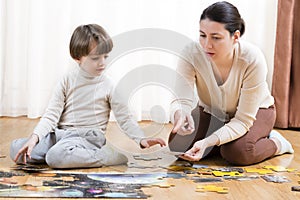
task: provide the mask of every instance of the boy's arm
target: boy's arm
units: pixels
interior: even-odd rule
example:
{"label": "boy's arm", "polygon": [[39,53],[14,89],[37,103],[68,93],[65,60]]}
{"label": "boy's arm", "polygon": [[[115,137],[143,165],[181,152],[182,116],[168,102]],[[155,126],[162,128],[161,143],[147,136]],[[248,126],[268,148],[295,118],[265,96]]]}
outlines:
{"label": "boy's arm", "polygon": [[49,102],[45,112],[44,114],[35,128],[32,134],[36,134],[38,137],[39,141],[47,134],[55,129],[63,111],[65,103],[65,82],[61,81],[56,87]]}
{"label": "boy's arm", "polygon": [[111,95],[110,101],[110,105],[113,112],[118,123],[123,131],[132,139],[138,144],[140,145],[143,138],[145,138],[144,132],[142,130],[139,126],[137,122],[133,117],[124,101],[123,101],[122,97],[115,93],[116,94]]}

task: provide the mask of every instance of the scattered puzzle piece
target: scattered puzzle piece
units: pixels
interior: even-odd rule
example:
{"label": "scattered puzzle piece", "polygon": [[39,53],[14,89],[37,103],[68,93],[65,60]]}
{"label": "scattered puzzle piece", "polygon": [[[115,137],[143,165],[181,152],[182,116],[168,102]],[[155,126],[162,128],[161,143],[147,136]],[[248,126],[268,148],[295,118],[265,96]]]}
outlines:
{"label": "scattered puzzle piece", "polygon": [[245,171],[251,173],[256,173],[264,175],[265,174],[271,174],[274,172],[272,170],[268,169],[253,168],[245,168]]}
{"label": "scattered puzzle piece", "polygon": [[271,166],[265,166],[262,168],[266,169],[270,169],[277,172],[291,172],[296,171],[296,169],[288,168],[286,168],[282,166],[273,166],[269,165]]}
{"label": "scattered puzzle piece", "polygon": [[155,186],[161,188],[168,188],[176,186],[174,185],[176,184],[164,183],[156,183],[158,184],[153,184],[149,186]]}
{"label": "scattered puzzle piece", "polygon": [[190,170],[194,170],[194,168],[190,167],[180,166],[172,165],[166,168],[169,170],[174,171],[183,171]]}
{"label": "scattered puzzle piece", "polygon": [[160,156],[154,155],[142,155],[138,154],[140,155],[133,155],[133,157],[135,160],[139,160],[150,161],[162,159]]}
{"label": "scattered puzzle piece", "polygon": [[6,158],[6,156],[5,155],[1,155],[0,153],[0,158]]}
{"label": "scattered puzzle piece", "polygon": [[273,175],[263,175],[265,176],[261,176],[265,181],[270,182],[278,183],[289,182],[289,181],[285,176]]}
{"label": "scattered puzzle piece", "polygon": [[296,191],[299,192],[300,190],[300,186],[292,186],[291,189],[292,191]]}
{"label": "scattered puzzle piece", "polygon": [[236,171],[240,173],[244,173],[244,169],[243,168],[235,167],[224,167],[216,169],[218,171],[227,172],[231,172]]}
{"label": "scattered puzzle piece", "polygon": [[196,191],[197,192],[215,192],[223,194],[225,194],[229,192],[229,188],[227,187],[223,187],[212,185],[207,185],[201,186],[203,185],[199,186],[201,185],[197,186]]}
{"label": "scattered puzzle piece", "polygon": [[212,171],[212,174],[215,176],[220,177],[227,176],[234,177],[238,176],[242,176],[244,175],[236,171],[228,172],[216,171]]}
{"label": "scattered puzzle piece", "polygon": [[211,182],[222,182],[222,179],[220,178],[209,178],[195,177],[191,177],[191,181],[192,180],[196,183]]}
{"label": "scattered puzzle piece", "polygon": [[232,180],[245,181],[250,180],[257,179],[260,177],[256,175],[251,175],[249,176],[243,176],[237,177],[239,176],[233,177],[228,176],[227,178],[227,176],[223,177],[225,180]]}

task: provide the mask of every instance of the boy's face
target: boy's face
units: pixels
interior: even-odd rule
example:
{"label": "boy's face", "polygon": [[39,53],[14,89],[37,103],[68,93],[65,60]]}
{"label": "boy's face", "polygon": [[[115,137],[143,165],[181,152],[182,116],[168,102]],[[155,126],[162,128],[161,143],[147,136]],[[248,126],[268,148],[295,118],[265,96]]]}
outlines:
{"label": "boy's face", "polygon": [[106,66],[106,60],[108,56],[108,54],[97,54],[94,50],[92,51],[91,51],[89,55],[81,57],[77,62],[78,62],[81,68],[92,76],[100,76],[104,70]]}

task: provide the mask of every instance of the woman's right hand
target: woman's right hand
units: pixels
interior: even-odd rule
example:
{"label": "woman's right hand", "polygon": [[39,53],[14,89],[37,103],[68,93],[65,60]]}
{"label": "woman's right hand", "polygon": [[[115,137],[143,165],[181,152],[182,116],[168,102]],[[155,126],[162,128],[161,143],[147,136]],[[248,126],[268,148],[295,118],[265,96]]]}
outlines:
{"label": "woman's right hand", "polygon": [[37,135],[36,134],[32,134],[30,138],[28,140],[18,152],[15,157],[14,160],[16,163],[21,155],[23,156],[23,163],[26,164],[27,160],[27,155],[31,160],[31,153],[35,145],[38,143],[39,139]]}
{"label": "woman's right hand", "polygon": [[194,130],[194,121],[191,115],[191,113],[187,113],[183,111],[179,110],[177,110],[174,115],[174,121],[172,133],[176,133],[180,135],[187,135],[191,134]]}

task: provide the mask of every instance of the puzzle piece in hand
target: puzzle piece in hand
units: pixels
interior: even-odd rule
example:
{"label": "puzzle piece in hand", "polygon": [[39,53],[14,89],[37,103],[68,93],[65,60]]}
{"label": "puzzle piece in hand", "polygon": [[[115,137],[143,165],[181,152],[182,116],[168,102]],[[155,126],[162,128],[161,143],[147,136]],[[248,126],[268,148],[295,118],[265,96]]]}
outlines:
{"label": "puzzle piece in hand", "polygon": [[251,173],[258,173],[263,175],[266,174],[271,174],[274,172],[272,170],[268,169],[253,168],[245,168],[245,171]]}
{"label": "puzzle piece in hand", "polygon": [[261,176],[265,181],[270,182],[278,183],[289,182],[289,181],[285,176],[273,175],[263,175],[265,176]]}
{"label": "puzzle piece in hand", "polygon": [[234,177],[239,176],[243,176],[243,174],[236,171],[228,172],[216,171],[212,171],[212,174],[215,176],[220,177],[227,176]]}
{"label": "puzzle piece in hand", "polygon": [[197,186],[196,191],[197,192],[215,192],[223,194],[225,194],[229,192],[229,188],[227,187],[223,187],[212,185],[207,185],[201,186],[203,185],[199,186],[201,185]]}
{"label": "puzzle piece in hand", "polygon": [[140,155],[133,155],[133,157],[135,160],[139,160],[150,161],[162,159],[162,158],[158,156],[148,155],[142,155],[138,154]]}
{"label": "puzzle piece in hand", "polygon": [[270,169],[277,172],[291,172],[296,171],[296,169],[288,168],[286,168],[282,166],[273,166],[270,165],[262,167],[265,169]]}

